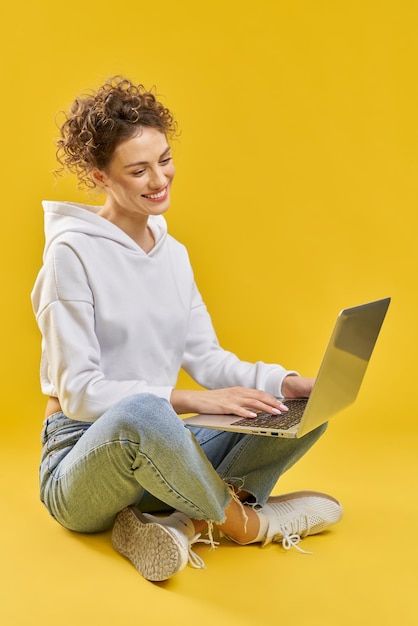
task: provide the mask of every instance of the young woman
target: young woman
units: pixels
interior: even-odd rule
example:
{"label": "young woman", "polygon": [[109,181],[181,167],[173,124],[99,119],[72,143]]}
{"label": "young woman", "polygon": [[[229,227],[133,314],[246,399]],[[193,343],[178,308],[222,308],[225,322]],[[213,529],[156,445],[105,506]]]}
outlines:
{"label": "young woman", "polygon": [[[220,347],[204,302],[196,286],[186,249],[168,234],[164,214],[170,206],[170,192],[175,172],[169,141],[176,129],[172,114],[144,87],[115,76],[93,93],[76,99],[61,129],[57,155],[63,168],[76,173],[81,183],[102,189],[105,195],[103,206],[90,206],[64,202],[44,202],[46,241],[43,263],[32,294],[35,315],[42,334],[41,386],[48,397],[40,472],[41,497],[51,515],[66,528],[87,533],[102,531],[113,525],[112,541],[117,551],[126,556],[149,581],[165,580],[190,563],[197,568],[204,565],[191,546],[198,541],[213,542],[212,528],[239,544],[282,542],[285,548],[297,544],[301,537],[321,531],[341,519],[342,507],[333,497],[312,491],[269,497],[280,476],[310,448],[323,432],[324,426],[296,440],[212,431],[185,426],[179,413],[229,413],[252,418],[259,410],[277,414],[287,410],[279,398],[309,396],[314,381],[274,364],[244,362]],[[184,368],[204,389],[198,391],[175,389],[180,368]],[[199,538],[207,531],[209,539]]]}

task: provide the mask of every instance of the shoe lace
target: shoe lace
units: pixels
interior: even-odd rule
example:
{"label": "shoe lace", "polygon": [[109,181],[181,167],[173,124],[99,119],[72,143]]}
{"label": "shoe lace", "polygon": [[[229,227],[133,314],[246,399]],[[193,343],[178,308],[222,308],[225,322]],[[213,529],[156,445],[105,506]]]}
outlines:
{"label": "shoe lace", "polygon": [[198,554],[197,555],[191,547],[198,543],[203,543],[209,545],[213,548],[218,547],[219,543],[214,541],[212,537],[208,538],[209,539],[202,538],[200,533],[197,534],[190,540],[188,548],[188,561],[191,566],[197,569],[205,569],[205,564],[202,558]]}
{"label": "shoe lace", "polygon": [[302,538],[301,535],[301,528],[303,528],[304,535],[308,534],[309,528],[308,516],[302,516],[287,522],[280,527],[281,541],[283,547],[286,551],[294,548],[300,552],[306,554],[313,554],[313,553],[302,549],[298,545]]}

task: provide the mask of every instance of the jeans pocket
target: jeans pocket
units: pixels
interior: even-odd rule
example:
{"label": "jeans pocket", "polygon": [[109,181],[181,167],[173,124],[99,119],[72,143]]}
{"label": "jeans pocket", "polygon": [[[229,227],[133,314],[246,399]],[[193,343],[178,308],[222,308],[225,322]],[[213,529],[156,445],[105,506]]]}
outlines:
{"label": "jeans pocket", "polygon": [[84,433],[84,431],[79,431],[79,433],[74,433],[71,438],[60,438],[56,446],[50,448],[47,452],[47,467],[49,472],[53,473],[60,464],[65,458]]}
{"label": "jeans pocket", "polygon": [[67,418],[63,413],[57,413],[45,420],[41,438],[43,445],[41,463],[45,468],[45,462],[49,472],[53,472],[81,438],[91,424],[86,422],[81,422]]}

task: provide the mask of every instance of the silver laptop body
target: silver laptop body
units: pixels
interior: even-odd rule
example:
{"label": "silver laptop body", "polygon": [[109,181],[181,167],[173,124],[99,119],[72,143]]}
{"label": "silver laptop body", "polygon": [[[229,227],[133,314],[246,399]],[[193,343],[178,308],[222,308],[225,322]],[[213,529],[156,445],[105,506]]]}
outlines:
{"label": "silver laptop body", "polygon": [[[284,398],[284,403],[289,407],[289,411],[279,416],[260,414],[255,418],[244,419],[233,415],[222,415],[202,414],[184,419],[185,423],[198,427],[268,436],[276,436],[290,438],[301,437],[322,424],[354,402],[357,396],[390,302],[390,297],[342,310],[338,316],[309,399],[292,400]],[[294,416],[294,412],[302,414]]]}

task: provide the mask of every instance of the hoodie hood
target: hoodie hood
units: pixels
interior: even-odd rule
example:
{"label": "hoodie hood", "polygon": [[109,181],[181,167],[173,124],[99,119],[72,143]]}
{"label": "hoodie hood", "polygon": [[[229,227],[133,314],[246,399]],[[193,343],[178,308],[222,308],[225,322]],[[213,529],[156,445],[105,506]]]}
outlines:
{"label": "hoodie hood", "polygon": [[[44,259],[51,245],[65,235],[66,237],[71,233],[79,233],[109,239],[120,245],[138,253],[147,254],[134,242],[131,237],[114,224],[97,214],[101,207],[97,206],[67,202],[43,201],[44,213],[45,243]],[[151,252],[150,257],[160,247],[167,235],[167,225],[164,216],[149,216],[148,224],[153,234],[156,244]]]}

